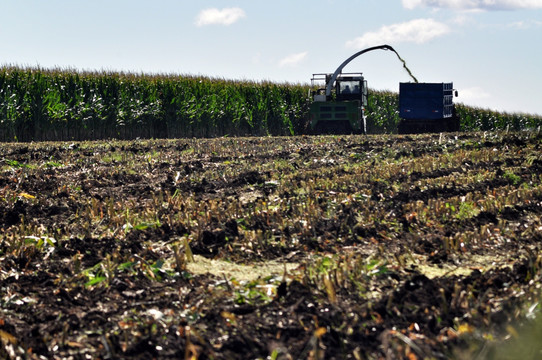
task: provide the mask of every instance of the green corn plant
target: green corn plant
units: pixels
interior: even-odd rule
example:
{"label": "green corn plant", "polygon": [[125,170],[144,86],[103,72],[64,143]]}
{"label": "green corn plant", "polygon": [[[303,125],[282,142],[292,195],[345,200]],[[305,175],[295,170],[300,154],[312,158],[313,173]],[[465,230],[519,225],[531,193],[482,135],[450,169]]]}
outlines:
{"label": "green corn plant", "polygon": [[[5,66],[0,68],[0,141],[81,140],[89,140],[109,138],[130,139],[139,138],[179,138],[233,136],[291,135],[300,134],[306,130],[310,101],[308,97],[308,84],[299,84],[228,80],[201,76],[162,74],[151,75],[116,72],[79,72],[72,69],[48,69]],[[458,104],[457,111],[460,117],[462,129],[467,131],[504,130],[518,130],[528,128],[539,128],[542,124],[542,117],[534,115],[502,113]],[[371,91],[367,108],[368,129],[370,133],[391,133],[396,132],[398,121],[398,94],[388,91]]]}

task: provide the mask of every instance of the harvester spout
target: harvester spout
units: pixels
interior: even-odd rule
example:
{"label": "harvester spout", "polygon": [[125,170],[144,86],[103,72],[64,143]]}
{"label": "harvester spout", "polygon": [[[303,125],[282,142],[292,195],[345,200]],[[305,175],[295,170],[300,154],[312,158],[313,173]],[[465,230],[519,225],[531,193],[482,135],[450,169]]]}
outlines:
{"label": "harvester spout", "polygon": [[342,71],[343,68],[350,62],[357,57],[367,52],[375,50],[390,50],[394,52],[398,56],[399,60],[403,63],[403,66],[416,83],[419,81],[413,76],[411,72],[406,65],[405,61],[401,58],[395,49],[389,45],[379,45],[362,50],[354,54],[342,63],[335,71],[329,81],[326,85],[326,97],[331,96],[331,91],[336,80],[338,76]]}

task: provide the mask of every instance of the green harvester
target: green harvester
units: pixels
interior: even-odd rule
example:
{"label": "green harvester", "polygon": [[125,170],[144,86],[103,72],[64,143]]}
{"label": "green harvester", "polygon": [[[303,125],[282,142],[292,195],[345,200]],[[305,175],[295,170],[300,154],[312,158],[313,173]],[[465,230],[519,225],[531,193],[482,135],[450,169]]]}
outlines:
{"label": "green harvester", "polygon": [[[327,94],[326,88],[320,88],[313,90],[312,95],[313,102],[310,107],[310,124],[311,130],[315,133],[365,133],[366,125],[364,111],[367,104],[367,83],[364,79],[362,73],[342,73],[337,75],[334,81],[334,89]],[[323,80],[327,84],[331,82],[332,74],[313,74],[311,81],[312,89],[316,88],[318,84],[322,84]]]}

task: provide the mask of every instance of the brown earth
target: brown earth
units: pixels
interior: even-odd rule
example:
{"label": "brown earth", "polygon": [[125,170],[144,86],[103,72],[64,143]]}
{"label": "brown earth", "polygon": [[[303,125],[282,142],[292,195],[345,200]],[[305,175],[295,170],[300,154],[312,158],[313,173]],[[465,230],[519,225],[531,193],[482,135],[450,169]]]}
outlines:
{"label": "brown earth", "polygon": [[498,345],[516,337],[538,310],[542,229],[542,159],[540,134],[527,132],[400,136],[316,136],[312,137],[191,139],[117,142],[2,144],[0,148],[0,305],[1,358],[104,358],[291,359],[440,358],[499,357]]}

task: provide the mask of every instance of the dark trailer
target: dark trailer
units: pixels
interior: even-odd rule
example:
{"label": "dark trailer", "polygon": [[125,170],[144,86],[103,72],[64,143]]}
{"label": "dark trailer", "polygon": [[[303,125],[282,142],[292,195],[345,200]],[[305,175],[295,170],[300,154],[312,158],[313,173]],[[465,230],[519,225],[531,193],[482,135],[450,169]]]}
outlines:
{"label": "dark trailer", "polygon": [[[400,134],[413,133],[441,132],[448,131],[459,131],[460,127],[459,119],[456,114],[455,107],[453,100],[454,94],[453,83],[400,83],[399,92],[399,115],[401,119],[397,129]],[[457,90],[454,95],[457,97]]]}

